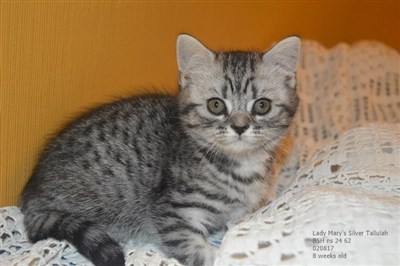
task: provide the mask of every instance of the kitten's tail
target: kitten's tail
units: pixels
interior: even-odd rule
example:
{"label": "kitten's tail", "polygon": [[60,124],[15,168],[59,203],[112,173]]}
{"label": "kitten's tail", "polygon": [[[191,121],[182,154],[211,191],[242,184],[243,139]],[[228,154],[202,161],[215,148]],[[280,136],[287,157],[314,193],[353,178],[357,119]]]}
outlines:
{"label": "kitten's tail", "polygon": [[124,253],[122,247],[112,238],[107,234],[103,227],[91,221],[86,221],[76,215],[68,213],[55,211],[27,212],[25,210],[24,224],[30,240],[34,242],[51,237],[58,240],[66,240],[75,246],[79,252],[90,260],[97,266],[121,266],[125,265]]}

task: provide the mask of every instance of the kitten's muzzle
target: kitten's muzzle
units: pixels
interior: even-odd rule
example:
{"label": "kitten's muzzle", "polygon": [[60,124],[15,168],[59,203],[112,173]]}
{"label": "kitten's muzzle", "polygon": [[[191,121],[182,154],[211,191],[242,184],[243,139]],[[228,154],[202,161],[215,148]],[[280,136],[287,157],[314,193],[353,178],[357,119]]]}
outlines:
{"label": "kitten's muzzle", "polygon": [[245,112],[240,112],[240,113],[233,114],[230,120],[231,124],[231,128],[239,135],[240,135],[246,131],[249,127],[249,124],[250,120],[248,116]]}

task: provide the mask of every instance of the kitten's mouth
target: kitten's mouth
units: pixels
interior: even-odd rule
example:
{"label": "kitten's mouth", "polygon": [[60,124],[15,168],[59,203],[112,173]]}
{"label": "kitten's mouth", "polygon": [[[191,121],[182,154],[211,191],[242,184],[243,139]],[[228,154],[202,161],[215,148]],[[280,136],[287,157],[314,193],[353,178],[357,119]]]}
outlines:
{"label": "kitten's mouth", "polygon": [[232,136],[228,138],[227,144],[230,145],[234,145],[239,143],[244,144],[251,145],[251,138],[249,136],[237,135],[236,136]]}
{"label": "kitten's mouth", "polygon": [[226,142],[225,146],[230,150],[232,150],[236,152],[245,152],[253,148],[254,144],[250,141],[242,136],[237,136],[236,138],[229,140],[231,141]]}
{"label": "kitten's mouth", "polygon": [[243,135],[233,135],[229,136],[225,136],[219,140],[218,137],[214,143],[222,149],[229,153],[238,154],[242,154],[256,149],[257,143],[254,142],[255,139],[251,136]]}

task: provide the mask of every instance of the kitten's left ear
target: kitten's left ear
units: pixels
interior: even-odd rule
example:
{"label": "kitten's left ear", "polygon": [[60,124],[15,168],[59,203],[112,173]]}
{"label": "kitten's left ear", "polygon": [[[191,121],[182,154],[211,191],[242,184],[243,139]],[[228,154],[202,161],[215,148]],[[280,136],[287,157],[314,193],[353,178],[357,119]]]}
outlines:
{"label": "kitten's left ear", "polygon": [[263,60],[266,64],[274,66],[279,66],[286,71],[293,74],[296,72],[297,64],[299,59],[300,53],[300,40],[297,36],[293,36],[285,39],[281,41],[273,47],[263,55]]}

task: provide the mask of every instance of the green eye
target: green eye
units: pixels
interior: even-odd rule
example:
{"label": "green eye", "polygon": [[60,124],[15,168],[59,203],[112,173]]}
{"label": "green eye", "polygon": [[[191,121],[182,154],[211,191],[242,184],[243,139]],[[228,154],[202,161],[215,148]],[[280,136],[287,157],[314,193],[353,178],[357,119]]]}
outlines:
{"label": "green eye", "polygon": [[271,107],[270,100],[265,98],[262,98],[258,100],[254,103],[253,110],[253,112],[258,115],[264,115],[269,112],[269,111]]}
{"label": "green eye", "polygon": [[220,115],[224,113],[225,111],[225,105],[223,101],[221,99],[217,98],[212,98],[208,100],[208,109],[212,114],[216,115]]}

